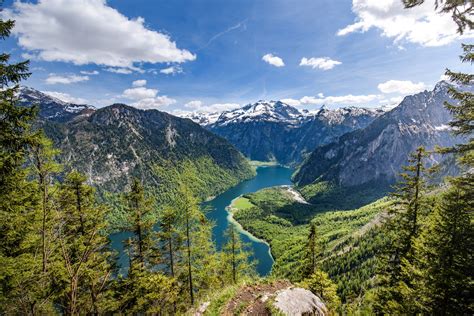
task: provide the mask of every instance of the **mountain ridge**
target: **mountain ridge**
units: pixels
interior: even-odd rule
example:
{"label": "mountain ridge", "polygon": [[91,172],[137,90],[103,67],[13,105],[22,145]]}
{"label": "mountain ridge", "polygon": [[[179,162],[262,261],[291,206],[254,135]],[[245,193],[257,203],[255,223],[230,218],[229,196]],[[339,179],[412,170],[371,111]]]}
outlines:
{"label": "mountain ridge", "polygon": [[317,112],[302,111],[280,101],[265,101],[261,100],[253,104],[249,104],[241,108],[223,112],[219,115],[212,113],[212,119],[207,119],[201,115],[194,115],[194,118],[211,131],[227,139],[233,144],[247,157],[252,160],[267,161],[275,161],[285,165],[294,165],[302,161],[304,157],[318,146],[329,142],[346,133],[365,126],[375,118],[383,114],[384,110],[378,108],[372,109],[368,108],[350,107],[332,110],[322,107]]}
{"label": "mountain ridge", "polygon": [[[400,105],[376,119],[366,127],[344,135],[334,142],[327,144],[316,149],[299,168],[294,177],[295,182],[299,185],[306,185],[319,181],[333,181],[340,186],[356,186],[375,181],[382,180],[389,183],[395,182],[402,166],[406,164],[409,154],[419,146],[424,146],[429,150],[434,149],[435,145],[444,146],[451,146],[456,142],[456,138],[452,136],[448,125],[452,117],[448,110],[444,106],[445,101],[453,101],[448,93],[449,84],[445,82],[439,82],[432,91],[424,91],[404,98]],[[430,165],[443,158],[435,155],[430,158]]]}

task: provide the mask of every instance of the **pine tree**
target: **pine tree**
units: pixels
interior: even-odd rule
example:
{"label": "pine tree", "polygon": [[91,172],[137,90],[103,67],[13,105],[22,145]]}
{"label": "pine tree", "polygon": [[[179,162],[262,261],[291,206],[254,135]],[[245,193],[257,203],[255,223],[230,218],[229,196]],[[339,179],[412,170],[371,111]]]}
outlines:
{"label": "pine tree", "polygon": [[182,234],[179,229],[179,215],[177,210],[169,206],[164,208],[160,216],[160,230],[158,234],[159,239],[162,243],[162,256],[164,260],[164,264],[166,264],[169,275],[174,278],[176,275],[176,265],[178,261],[178,254],[180,250],[183,238]]}
{"label": "pine tree", "polygon": [[44,134],[41,134],[37,143],[33,144],[31,147],[30,159],[33,167],[33,174],[36,178],[40,197],[40,213],[41,229],[40,227],[41,241],[42,269],[43,274],[47,272],[48,264],[48,257],[52,251],[49,246],[50,240],[52,237],[52,205],[50,189],[53,181],[53,177],[60,171],[61,167],[55,160],[56,156],[59,154],[59,150],[53,148],[52,141],[47,138]]}
{"label": "pine tree", "polygon": [[245,246],[240,238],[239,233],[233,225],[229,225],[225,233],[227,240],[226,244],[223,246],[224,258],[225,265],[226,269],[225,274],[231,276],[230,279],[235,285],[243,276],[251,276],[254,274],[253,267],[254,266],[252,262],[250,262],[250,253],[245,250]]}
{"label": "pine tree", "polygon": [[[469,73],[454,72],[447,69],[446,74],[452,82],[459,85],[450,87],[449,92],[454,99],[458,101],[458,104],[445,103],[453,116],[451,125],[455,134],[465,136],[468,142],[448,148],[441,149],[441,153],[454,154],[463,170],[460,176],[448,179],[449,188],[441,197],[441,202],[434,213],[430,218],[430,223],[415,244],[415,263],[412,269],[417,281],[415,291],[422,293],[421,307],[426,314],[474,314],[474,307],[472,302],[473,290],[473,283],[472,273],[474,266],[472,252],[474,244],[474,236],[472,212],[474,208],[474,140],[473,136],[474,126],[474,94],[462,87],[474,84],[474,75]],[[472,31],[474,27],[472,16],[473,5],[472,1],[445,0],[436,3],[438,9],[442,12],[452,14],[453,20],[458,24],[458,32],[462,34],[467,31]],[[474,44],[462,44],[463,53],[460,57],[462,62],[472,64],[474,60]],[[408,8],[421,4],[422,0],[403,0]]]}
{"label": "pine tree", "polygon": [[419,147],[416,152],[410,155],[408,166],[404,167],[405,172],[400,175],[402,179],[396,187],[396,191],[393,195],[395,199],[392,209],[389,212],[390,217],[386,226],[387,231],[390,235],[392,242],[387,245],[382,254],[378,273],[380,286],[378,294],[379,305],[378,308],[385,313],[412,313],[413,306],[407,301],[404,288],[411,287],[411,279],[410,275],[403,272],[408,271],[404,266],[410,265],[413,260],[413,245],[420,232],[420,216],[427,213],[427,206],[424,195],[427,190],[426,179],[432,171],[425,167],[424,162],[428,154],[423,147]]}
{"label": "pine tree", "polygon": [[145,190],[140,180],[135,178],[132,183],[130,192],[126,194],[127,211],[131,225],[131,230],[134,235],[130,250],[133,267],[143,270],[147,265],[153,265],[157,263],[156,253],[153,250],[154,237],[153,226],[153,218],[150,216],[153,209],[153,201],[145,195]]}
{"label": "pine tree", "polygon": [[337,287],[332,281],[329,277],[327,273],[320,270],[317,270],[306,279],[302,282],[302,286],[308,289],[323,300],[326,304],[329,309],[333,314],[337,314],[336,311],[341,303],[339,296],[337,294]]}
{"label": "pine tree", "polygon": [[316,223],[310,223],[310,227],[309,231],[306,245],[305,249],[303,273],[304,277],[308,277],[315,273],[317,269],[317,262],[320,256],[320,250],[318,238],[317,234]]}
{"label": "pine tree", "polygon": [[[13,64],[9,63],[10,57],[9,53],[1,52],[0,58],[0,204],[0,313],[26,314],[30,313],[49,312],[51,307],[44,299],[37,273],[38,262],[35,255],[37,244],[35,239],[31,237],[36,235],[35,224],[35,219],[38,202],[38,197],[34,185],[27,180],[29,169],[24,167],[30,146],[36,142],[38,137],[31,125],[36,115],[37,109],[18,106],[19,83],[30,76],[28,69],[28,61]],[[0,19],[0,37],[3,41],[8,37],[14,25],[14,21]]]}
{"label": "pine tree", "polygon": [[110,240],[104,235],[106,227],[104,207],[95,202],[95,192],[93,188],[85,184],[86,177],[74,170],[67,176],[58,193],[60,204],[57,213],[57,220],[60,225],[58,229],[58,241],[63,261],[65,290],[66,294],[61,301],[66,313],[72,315],[83,313],[100,313],[100,296],[105,290],[110,281],[111,269],[111,254],[108,249]]}

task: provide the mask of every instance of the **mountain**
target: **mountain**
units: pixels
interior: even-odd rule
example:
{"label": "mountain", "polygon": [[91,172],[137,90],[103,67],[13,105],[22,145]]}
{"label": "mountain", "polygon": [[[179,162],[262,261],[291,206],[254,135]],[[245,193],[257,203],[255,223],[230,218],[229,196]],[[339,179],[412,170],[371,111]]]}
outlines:
{"label": "mountain", "polygon": [[[449,112],[445,109],[444,101],[452,101],[448,93],[449,84],[443,81],[436,85],[433,91],[426,91],[404,98],[400,105],[376,119],[366,127],[344,135],[334,142],[317,148],[301,166],[295,175],[294,180],[298,185],[302,186],[321,181],[329,181],[343,187],[364,185],[370,183],[394,183],[403,165],[406,165],[409,154],[419,146],[425,146],[429,151],[436,146],[450,146],[458,141],[451,133],[448,124],[452,118]],[[443,158],[438,155],[432,155],[430,163],[434,163]]]}
{"label": "mountain", "polygon": [[[334,110],[322,108],[314,113],[302,112],[295,108],[280,101],[261,101],[247,105],[241,108],[223,112],[216,120],[214,115],[214,123],[204,124],[206,128],[230,141],[234,145],[251,160],[268,161],[276,161],[283,164],[295,164],[301,161],[305,156],[321,144],[326,144],[346,133],[365,126],[384,112],[380,109],[368,109],[352,107]],[[212,120],[200,119],[204,122]]]}
{"label": "mountain", "polygon": [[31,88],[22,86],[20,89],[20,104],[24,106],[31,106],[35,104],[39,106],[39,114],[40,118],[56,122],[66,122],[81,116],[86,116],[94,112],[96,110],[93,106],[82,104],[77,104],[65,102],[59,99],[47,94]]}
{"label": "mountain", "polygon": [[236,148],[224,139],[215,135],[194,122],[155,110],[141,110],[122,104],[116,104],[99,109],[86,106],[79,106],[58,100],[33,89],[23,88],[20,95],[23,105],[30,105],[29,100],[39,105],[40,123],[48,136],[52,138],[61,151],[61,162],[65,163],[67,169],[75,168],[87,175],[91,182],[101,190],[112,192],[122,192],[128,185],[131,177],[140,177],[144,183],[160,192],[168,191],[166,180],[184,164],[188,164],[196,171],[197,177],[193,184],[198,194],[203,198],[217,193],[251,176],[255,173],[246,160]]}

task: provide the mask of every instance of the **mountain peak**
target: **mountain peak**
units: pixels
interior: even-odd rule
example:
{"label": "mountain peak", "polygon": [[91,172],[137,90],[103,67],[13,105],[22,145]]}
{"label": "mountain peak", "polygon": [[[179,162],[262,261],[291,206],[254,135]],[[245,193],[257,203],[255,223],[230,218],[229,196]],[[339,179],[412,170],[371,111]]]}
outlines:
{"label": "mountain peak", "polygon": [[65,101],[46,93],[30,87],[22,86],[21,85],[19,95],[20,105],[27,107],[35,105],[39,105],[39,116],[42,118],[54,121],[63,122],[74,119],[79,116],[85,116],[89,115],[95,111],[95,107],[84,104],[77,104]]}

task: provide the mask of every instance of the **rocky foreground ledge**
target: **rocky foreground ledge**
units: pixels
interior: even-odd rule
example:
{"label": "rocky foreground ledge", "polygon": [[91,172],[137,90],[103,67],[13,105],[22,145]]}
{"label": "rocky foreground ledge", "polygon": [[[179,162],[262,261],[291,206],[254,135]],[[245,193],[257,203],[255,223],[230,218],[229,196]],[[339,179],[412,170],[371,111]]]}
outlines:
{"label": "rocky foreground ledge", "polygon": [[222,301],[222,296],[214,300],[203,302],[193,314],[196,316],[213,315],[289,315],[293,316],[300,315],[329,315],[329,311],[321,299],[308,290],[301,288],[295,286],[288,281],[281,280],[269,283],[246,285],[242,286],[235,291],[221,306],[216,308],[215,301]]}

